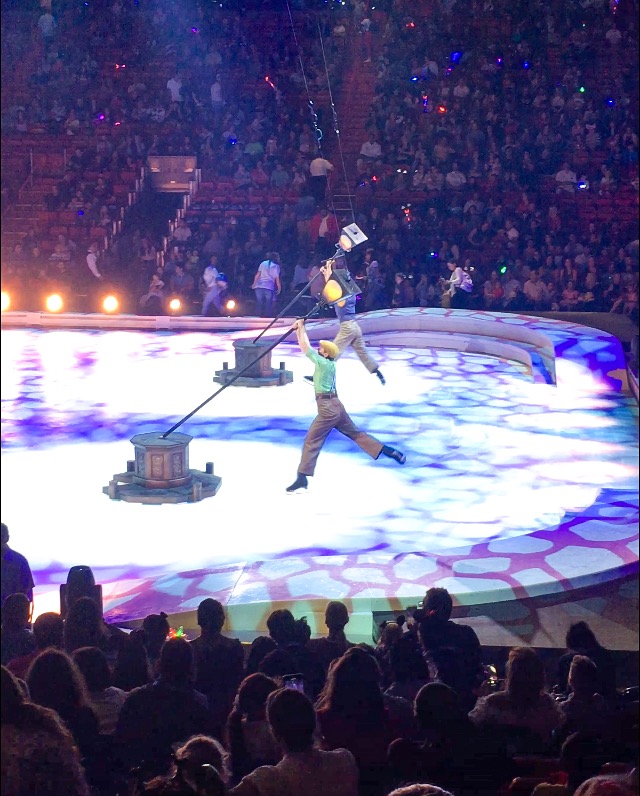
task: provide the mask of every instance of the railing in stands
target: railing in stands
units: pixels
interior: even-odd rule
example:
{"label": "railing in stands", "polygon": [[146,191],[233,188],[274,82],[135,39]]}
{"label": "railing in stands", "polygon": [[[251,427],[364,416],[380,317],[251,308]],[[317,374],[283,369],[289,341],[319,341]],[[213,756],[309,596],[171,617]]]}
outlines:
{"label": "railing in stands", "polygon": [[179,220],[185,217],[185,215],[193,199],[198,192],[202,178],[202,172],[201,168],[195,168],[195,179],[189,183],[189,191],[183,195],[182,207],[177,210],[175,218],[169,222],[169,235],[162,238],[162,248],[157,254],[157,263],[160,267],[164,265],[164,259],[171,240],[171,238]]}

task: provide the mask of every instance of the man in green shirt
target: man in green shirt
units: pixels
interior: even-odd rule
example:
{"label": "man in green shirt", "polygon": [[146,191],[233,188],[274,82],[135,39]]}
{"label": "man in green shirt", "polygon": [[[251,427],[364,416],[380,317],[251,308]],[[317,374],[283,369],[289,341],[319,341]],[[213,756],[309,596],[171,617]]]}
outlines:
{"label": "man in green shirt", "polygon": [[298,343],[302,351],[315,365],[313,380],[318,412],[305,438],[303,449],[296,480],[285,490],[290,494],[298,492],[308,487],[308,477],[313,475],[319,453],[330,431],[335,428],[353,441],[374,459],[378,458],[381,454],[393,459],[400,464],[404,464],[406,460],[405,454],[389,446],[384,445],[373,437],[358,429],[347,413],[336,392],[336,382],[335,361],[340,352],[334,342],[320,340],[317,352],[312,349],[304,325],[304,320],[300,319],[294,323]]}

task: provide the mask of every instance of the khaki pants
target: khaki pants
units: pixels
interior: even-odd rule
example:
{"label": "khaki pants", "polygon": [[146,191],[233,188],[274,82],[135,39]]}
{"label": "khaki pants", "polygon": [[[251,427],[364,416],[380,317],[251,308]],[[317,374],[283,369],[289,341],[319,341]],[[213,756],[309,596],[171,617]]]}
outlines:
{"label": "khaki pants", "polygon": [[371,374],[379,367],[377,363],[367,352],[361,329],[359,325],[356,321],[345,321],[340,324],[338,333],[333,342],[340,350],[341,355],[347,347],[351,346],[360,360]]}
{"label": "khaki pants", "polygon": [[329,433],[334,428],[352,440],[365,452],[375,459],[379,457],[383,447],[382,443],[359,429],[357,427],[349,416],[340,400],[336,397],[317,397],[318,414],[314,420],[305,438],[298,472],[310,476],[314,474],[317,458]]}

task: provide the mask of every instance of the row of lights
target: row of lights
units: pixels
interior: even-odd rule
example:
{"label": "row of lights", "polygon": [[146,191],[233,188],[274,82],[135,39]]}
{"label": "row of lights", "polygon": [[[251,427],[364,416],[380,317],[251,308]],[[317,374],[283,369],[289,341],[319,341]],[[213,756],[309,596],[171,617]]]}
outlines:
{"label": "row of lights", "polygon": [[[63,311],[65,306],[63,297],[58,293],[54,293],[45,297],[44,302],[44,309],[50,313],[59,313]],[[101,305],[102,311],[106,314],[113,314],[117,313],[120,307],[120,302],[115,295],[109,294],[103,298]],[[7,292],[2,290],[0,300],[0,306],[2,313],[11,310],[11,295]],[[168,301],[167,307],[171,313],[176,314],[182,310],[183,306],[181,300],[174,297]],[[235,300],[229,299],[225,305],[226,310],[231,313],[237,308],[237,304]]]}
{"label": "row of lights", "polygon": [[[50,313],[61,313],[64,309],[65,303],[63,297],[58,293],[53,293],[46,296],[43,301],[44,309]],[[117,312],[120,306],[120,302],[115,295],[109,294],[103,298],[101,305],[102,311],[108,314],[112,314]],[[12,303],[10,294],[2,290],[0,298],[0,307],[2,312],[10,311]]]}

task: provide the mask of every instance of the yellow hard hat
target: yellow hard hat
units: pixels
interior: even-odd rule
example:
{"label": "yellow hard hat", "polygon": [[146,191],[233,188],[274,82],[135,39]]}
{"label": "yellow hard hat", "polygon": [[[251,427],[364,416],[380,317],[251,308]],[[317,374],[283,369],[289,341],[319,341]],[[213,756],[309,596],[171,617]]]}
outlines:
{"label": "yellow hard hat", "polygon": [[324,340],[320,340],[319,343],[323,348],[326,354],[328,354],[331,359],[336,359],[339,355],[340,351],[337,345],[330,341]]}

